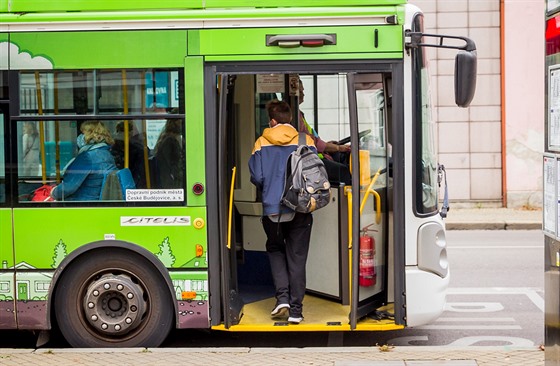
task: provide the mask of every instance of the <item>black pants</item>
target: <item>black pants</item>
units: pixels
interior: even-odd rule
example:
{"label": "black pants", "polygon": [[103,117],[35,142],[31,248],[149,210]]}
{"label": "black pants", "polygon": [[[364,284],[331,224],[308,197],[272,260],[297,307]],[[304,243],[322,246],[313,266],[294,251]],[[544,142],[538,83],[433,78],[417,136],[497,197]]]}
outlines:
{"label": "black pants", "polygon": [[296,213],[292,221],[279,223],[271,221],[266,215],[262,219],[263,227],[267,236],[266,248],[271,266],[272,274],[276,290],[276,295],[277,303],[286,303],[290,305],[290,316],[294,317],[298,317],[302,316],[302,302],[304,297],[306,286],[306,263],[309,249],[309,245],[313,219],[311,214]]}
{"label": "black pants", "polygon": [[322,160],[325,166],[329,180],[333,184],[338,185],[342,183],[346,185],[351,185],[351,174],[349,168],[349,153],[338,153],[330,154],[333,160],[326,158]]}

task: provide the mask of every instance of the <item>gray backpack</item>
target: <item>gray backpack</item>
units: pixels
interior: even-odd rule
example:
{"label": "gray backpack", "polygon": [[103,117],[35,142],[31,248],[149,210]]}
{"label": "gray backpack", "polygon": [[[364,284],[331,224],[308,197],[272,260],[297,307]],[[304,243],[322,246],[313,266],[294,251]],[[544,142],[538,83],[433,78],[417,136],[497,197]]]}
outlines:
{"label": "gray backpack", "polygon": [[327,205],[330,201],[330,184],[325,167],[319,156],[306,145],[306,134],[299,132],[298,148],[291,153],[287,161],[285,185],[281,201],[282,204],[297,212],[304,213],[312,212]]}

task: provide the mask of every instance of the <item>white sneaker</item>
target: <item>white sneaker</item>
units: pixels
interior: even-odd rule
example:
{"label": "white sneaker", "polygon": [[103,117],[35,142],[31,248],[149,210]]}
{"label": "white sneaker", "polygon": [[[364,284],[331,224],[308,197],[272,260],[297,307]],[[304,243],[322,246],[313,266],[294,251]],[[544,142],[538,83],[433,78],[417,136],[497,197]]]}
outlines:
{"label": "white sneaker", "polygon": [[285,303],[281,303],[283,304],[277,304],[275,308],[271,311],[271,317],[275,318],[282,317],[286,317],[288,314],[288,310],[290,309],[290,305]]}
{"label": "white sneaker", "polygon": [[291,317],[291,315],[288,319],[288,322],[294,324],[298,324],[302,322],[303,320],[303,316],[295,317]]}

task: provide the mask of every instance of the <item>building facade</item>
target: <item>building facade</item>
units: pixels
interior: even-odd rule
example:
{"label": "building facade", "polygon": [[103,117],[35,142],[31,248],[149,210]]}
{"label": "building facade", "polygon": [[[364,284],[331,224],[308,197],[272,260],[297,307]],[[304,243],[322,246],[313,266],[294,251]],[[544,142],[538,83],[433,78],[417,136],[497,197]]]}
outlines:
{"label": "building facade", "polygon": [[544,26],[545,0],[410,0],[425,12],[426,33],[433,33],[468,36],[476,42],[478,55],[477,91],[470,107],[463,109],[455,107],[453,92],[454,50],[435,50],[431,53],[433,78],[432,82],[433,96],[438,124],[440,162],[445,165],[448,175],[449,197],[456,207],[504,207],[533,209],[542,207],[542,155],[544,147]]}

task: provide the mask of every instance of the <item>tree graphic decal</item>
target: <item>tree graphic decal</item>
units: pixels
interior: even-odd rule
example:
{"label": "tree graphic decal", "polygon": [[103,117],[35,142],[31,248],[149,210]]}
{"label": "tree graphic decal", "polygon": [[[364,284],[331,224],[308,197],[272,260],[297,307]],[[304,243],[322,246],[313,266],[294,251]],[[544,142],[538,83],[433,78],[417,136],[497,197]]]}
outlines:
{"label": "tree graphic decal", "polygon": [[67,253],[66,246],[64,242],[63,242],[61,238],[56,246],[55,245],[54,251],[53,262],[51,265],[52,268],[57,268],[64,258],[66,257]]}
{"label": "tree graphic decal", "polygon": [[170,246],[169,237],[165,237],[163,241],[159,246],[160,251],[155,255],[162,261],[162,263],[167,267],[172,267],[175,262],[176,258],[173,254]]}

